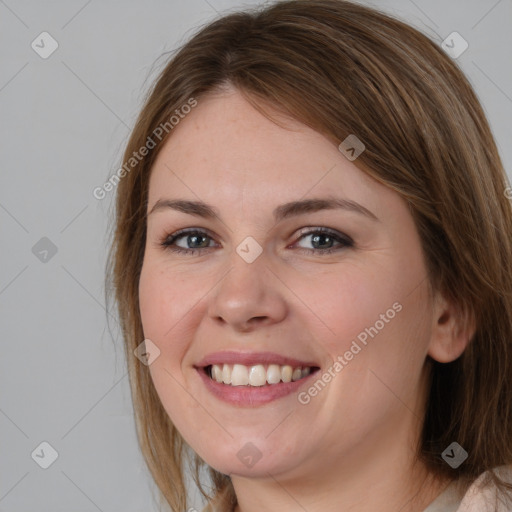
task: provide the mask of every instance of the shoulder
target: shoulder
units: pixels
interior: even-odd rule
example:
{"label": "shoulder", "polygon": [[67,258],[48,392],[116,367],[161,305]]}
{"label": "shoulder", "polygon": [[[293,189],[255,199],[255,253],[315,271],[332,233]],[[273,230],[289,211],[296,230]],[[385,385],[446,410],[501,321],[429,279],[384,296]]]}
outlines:
{"label": "shoulder", "polygon": [[[489,472],[485,472],[478,477],[470,486],[464,495],[456,512],[507,512],[511,510],[512,502],[506,503],[498,488],[490,478]],[[512,466],[501,466],[493,469],[497,476],[508,483],[512,484]]]}

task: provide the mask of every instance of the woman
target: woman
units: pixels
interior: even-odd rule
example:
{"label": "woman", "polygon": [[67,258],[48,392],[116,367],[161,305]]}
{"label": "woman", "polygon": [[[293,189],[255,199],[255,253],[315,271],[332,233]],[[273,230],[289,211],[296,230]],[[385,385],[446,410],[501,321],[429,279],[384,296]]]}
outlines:
{"label": "woman", "polygon": [[[185,474],[188,459],[194,467],[196,483],[210,501],[206,510],[249,512],[256,510],[452,511],[511,510],[512,416],[512,210],[506,195],[506,177],[484,113],[470,85],[450,57],[418,31],[378,11],[340,0],[285,1],[253,13],[230,14],[201,29],[168,63],[150,93],[127,145],[123,175],[118,187],[114,237],[108,271],[123,327],[140,446],[163,499],[174,511],[187,510]],[[211,493],[200,483],[201,469],[209,469]]]}

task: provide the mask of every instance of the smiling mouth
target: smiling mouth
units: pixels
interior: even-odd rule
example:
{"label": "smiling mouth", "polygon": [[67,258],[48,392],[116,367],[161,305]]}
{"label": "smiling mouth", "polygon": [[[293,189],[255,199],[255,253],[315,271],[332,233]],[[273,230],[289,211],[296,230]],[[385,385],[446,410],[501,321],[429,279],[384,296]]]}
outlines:
{"label": "smiling mouth", "polygon": [[319,368],[314,366],[307,366],[293,367],[290,365],[266,364],[268,365],[259,364],[248,366],[240,364],[215,364],[204,367],[205,374],[212,380],[218,383],[233,387],[241,386],[254,387],[272,386],[277,384],[294,382],[305,378],[319,370]]}

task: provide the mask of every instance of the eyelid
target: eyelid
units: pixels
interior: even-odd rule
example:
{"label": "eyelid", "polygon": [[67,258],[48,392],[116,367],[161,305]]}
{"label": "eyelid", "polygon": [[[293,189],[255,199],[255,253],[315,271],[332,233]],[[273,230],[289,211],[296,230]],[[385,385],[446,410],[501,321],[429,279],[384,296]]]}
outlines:
{"label": "eyelid", "polygon": [[[179,239],[183,237],[188,234],[192,234],[205,235],[212,240],[215,240],[215,238],[209,230],[205,228],[193,227],[181,229],[172,233],[164,235],[159,244],[165,247],[169,247]],[[208,249],[212,249],[209,246]],[[190,249],[191,251],[195,249]]]}
{"label": "eyelid", "polygon": [[321,233],[334,236],[341,239],[348,243],[354,244],[353,239],[348,235],[342,232],[335,229],[324,226],[311,226],[309,227],[301,228],[298,233],[298,239],[305,235],[316,233]]}
{"label": "eyelid", "polygon": [[[332,228],[324,226],[308,226],[300,229],[295,238],[296,238],[291,247],[297,245],[303,237],[321,233],[329,236],[339,243],[338,247],[324,249],[299,247],[297,250],[312,254],[325,255],[339,252],[344,249],[351,248],[355,246],[353,239],[344,233]],[[174,245],[176,241],[188,234],[206,235],[208,239],[216,241],[214,237],[207,228],[190,227],[179,230],[171,234],[165,236],[159,241],[159,245],[165,249],[177,253],[190,254],[190,255],[212,249],[214,247],[191,248],[191,249],[179,247]]]}

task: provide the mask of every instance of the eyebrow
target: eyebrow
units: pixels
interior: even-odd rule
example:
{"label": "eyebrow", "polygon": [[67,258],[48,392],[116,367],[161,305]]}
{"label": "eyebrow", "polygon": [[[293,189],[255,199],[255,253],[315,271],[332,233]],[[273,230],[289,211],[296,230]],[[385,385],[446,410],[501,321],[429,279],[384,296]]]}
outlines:
{"label": "eyebrow", "polygon": [[[360,204],[354,201],[346,199],[333,197],[328,197],[324,198],[316,198],[294,201],[283,204],[275,208],[273,212],[274,221],[278,222],[291,217],[323,210],[341,209],[354,212],[367,217],[375,221],[379,221],[375,214]],[[169,209],[176,210],[187,214],[205,218],[213,218],[220,217],[218,210],[213,206],[203,202],[180,199],[168,200],[170,199],[160,199],[154,205],[148,215],[148,216],[158,211]]]}

